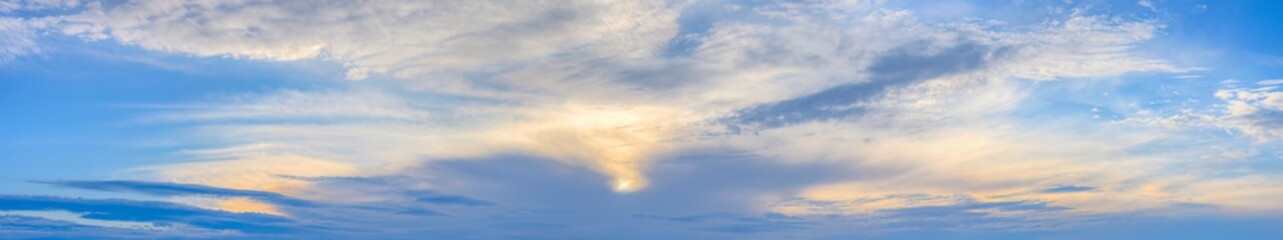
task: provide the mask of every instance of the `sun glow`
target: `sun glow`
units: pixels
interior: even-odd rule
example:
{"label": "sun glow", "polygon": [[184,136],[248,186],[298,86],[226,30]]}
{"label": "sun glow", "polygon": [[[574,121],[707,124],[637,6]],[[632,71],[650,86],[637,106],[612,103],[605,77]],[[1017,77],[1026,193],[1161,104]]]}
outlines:
{"label": "sun glow", "polygon": [[632,181],[626,180],[618,180],[620,181],[616,181],[614,189],[616,192],[627,193],[625,192],[630,192],[635,190],[637,189],[632,188]]}
{"label": "sun glow", "polygon": [[514,144],[547,157],[564,161],[573,164],[590,167],[612,178],[610,185],[614,191],[622,193],[637,191],[646,188],[648,182],[644,173],[654,155],[663,149],[663,141],[674,134],[675,127],[687,121],[688,116],[679,110],[660,107],[625,107],[621,106],[571,104],[531,114],[536,120],[504,128],[498,137],[510,138],[512,132],[519,132],[527,138]]}

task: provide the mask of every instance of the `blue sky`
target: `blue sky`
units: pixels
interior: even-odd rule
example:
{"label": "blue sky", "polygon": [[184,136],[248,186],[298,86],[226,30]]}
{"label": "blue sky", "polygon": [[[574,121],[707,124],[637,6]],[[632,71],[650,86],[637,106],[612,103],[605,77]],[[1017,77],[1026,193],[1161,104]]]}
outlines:
{"label": "blue sky", "polygon": [[1269,1],[660,1],[154,1],[0,0],[0,238],[423,239],[1207,239],[1278,239],[1283,229],[1283,80],[1283,28],[1274,27],[1280,3]]}

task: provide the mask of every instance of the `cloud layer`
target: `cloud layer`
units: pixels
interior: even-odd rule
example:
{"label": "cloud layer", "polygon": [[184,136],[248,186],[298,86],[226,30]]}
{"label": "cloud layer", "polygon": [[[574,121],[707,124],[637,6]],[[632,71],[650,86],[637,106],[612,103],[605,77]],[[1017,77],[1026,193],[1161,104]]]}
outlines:
{"label": "cloud layer", "polygon": [[[146,104],[131,124],[179,126],[174,138],[199,147],[174,152],[175,161],[136,167],[118,173],[119,181],[42,181],[50,186],[159,198],[155,201],[11,195],[0,197],[0,211],[72,212],[75,217],[30,228],[11,224],[38,214],[24,212],[0,221],[3,231],[30,233],[99,221],[144,222],[158,229],[117,229],[121,237],[192,228],[209,237],[301,234],[400,237],[417,234],[455,238],[498,238],[596,236],[739,238],[836,237],[904,231],[1058,231],[1122,216],[1195,216],[1211,212],[1280,211],[1283,206],[1268,200],[1283,197],[1278,173],[1191,160],[1206,156],[1261,156],[1258,145],[1283,138],[1283,95],[1272,80],[1250,87],[1228,86],[1206,96],[1225,103],[1201,109],[1171,110],[1102,99],[1131,77],[1178,75],[1201,70],[1141,52],[1138,47],[1163,34],[1161,19],[1100,14],[1056,2],[1038,22],[1010,22],[981,18],[939,19],[925,11],[869,1],[736,2],[718,1],[324,1],[303,3],[288,1],[93,1],[40,4],[3,3],[0,11],[25,13],[0,18],[0,63],[41,52],[36,36],[59,35],[193,57],[265,63],[315,61],[343,70],[339,81],[203,97],[196,101]],[[1255,140],[1220,149],[1190,147],[1207,142],[1186,134],[1201,129],[1227,129]]]}

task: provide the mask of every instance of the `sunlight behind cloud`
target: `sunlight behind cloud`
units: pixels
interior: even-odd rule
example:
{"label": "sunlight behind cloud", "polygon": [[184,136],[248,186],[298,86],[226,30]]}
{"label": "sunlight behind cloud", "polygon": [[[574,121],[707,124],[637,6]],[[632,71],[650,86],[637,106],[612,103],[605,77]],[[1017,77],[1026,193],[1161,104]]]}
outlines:
{"label": "sunlight behind cloud", "polygon": [[500,127],[494,138],[516,138],[515,146],[558,160],[595,169],[612,178],[608,185],[618,192],[630,192],[643,189],[648,185],[645,172],[659,151],[663,151],[665,142],[672,140],[689,120],[688,114],[675,109],[660,107],[575,104],[569,104],[563,107],[543,110],[533,114],[533,121],[522,121],[509,127]]}

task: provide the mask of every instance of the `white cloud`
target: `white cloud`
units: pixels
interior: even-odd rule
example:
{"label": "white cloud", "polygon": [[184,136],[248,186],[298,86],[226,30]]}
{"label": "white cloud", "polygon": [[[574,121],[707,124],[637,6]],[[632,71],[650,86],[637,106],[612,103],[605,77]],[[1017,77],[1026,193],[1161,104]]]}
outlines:
{"label": "white cloud", "polygon": [[1275,85],[1283,85],[1283,79],[1271,79],[1267,80],[1262,80],[1257,82],[1258,85],[1270,86]]}
{"label": "white cloud", "polygon": [[1159,26],[1156,22],[1137,22],[1086,16],[1074,16],[1060,23],[1054,24],[1042,32],[1026,33],[1016,33],[999,39],[1021,47],[1015,51],[1016,57],[1008,58],[1012,61],[1005,71],[1010,71],[1017,77],[1039,80],[1047,80],[1068,77],[1092,77],[1115,76],[1126,73],[1137,72],[1184,72],[1189,70],[1170,65],[1162,60],[1145,58],[1134,56],[1128,53],[1134,45],[1153,37]]}
{"label": "white cloud", "polygon": [[1283,92],[1274,91],[1274,86],[1255,89],[1242,89],[1220,90],[1216,92],[1216,96],[1227,103],[1225,115],[1219,117],[1217,121],[1220,125],[1239,130],[1262,141],[1277,140],[1283,138]]}
{"label": "white cloud", "polygon": [[499,68],[505,65],[518,64],[569,52],[584,52],[625,58],[643,56],[658,50],[675,32],[675,3],[623,1],[554,1],[550,2],[512,1],[392,1],[328,1],[301,3],[285,1],[136,1],[103,8],[90,8],[86,13],[63,17],[63,32],[95,39],[106,38],[143,48],[204,56],[227,56],[253,59],[292,60],[311,58],[331,59],[349,66],[351,79],[362,79],[372,74],[389,74],[402,77],[445,71],[466,71]]}
{"label": "white cloud", "polygon": [[[1214,96],[1225,103],[1206,109],[1199,109],[1183,108],[1176,112],[1162,113],[1144,109],[1129,117],[1122,122],[1162,127],[1172,129],[1222,128],[1254,138],[1260,143],[1269,142],[1283,139],[1283,131],[1279,130],[1283,127],[1283,92],[1277,91],[1277,86],[1266,84],[1259,84],[1265,86],[1251,89],[1243,88],[1222,89],[1215,91]],[[1236,87],[1234,83],[1222,84],[1227,87]]]}
{"label": "white cloud", "polygon": [[0,13],[3,13],[15,11],[30,11],[37,10],[60,9],[79,7],[84,3],[78,0],[0,0]]}
{"label": "white cloud", "polygon": [[25,20],[18,18],[0,17],[0,63],[11,61],[20,56],[36,53],[41,51],[34,39],[35,35],[33,29],[30,29]]}
{"label": "white cloud", "polygon": [[1138,0],[1137,4],[1148,9],[1152,11],[1158,11],[1150,0]]}
{"label": "white cloud", "polygon": [[142,120],[146,121],[208,121],[231,120],[274,120],[292,119],[299,120],[340,119],[379,119],[405,121],[427,121],[431,118],[430,114],[404,99],[382,92],[366,90],[354,90],[350,92],[303,92],[295,90],[285,90],[268,95],[255,95],[233,96],[222,99],[213,99],[213,103],[181,105],[160,105],[147,107],[166,110],[167,112]]}

